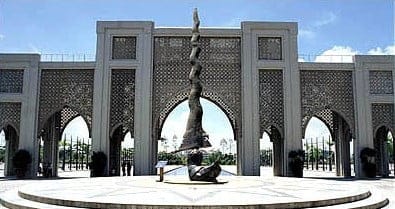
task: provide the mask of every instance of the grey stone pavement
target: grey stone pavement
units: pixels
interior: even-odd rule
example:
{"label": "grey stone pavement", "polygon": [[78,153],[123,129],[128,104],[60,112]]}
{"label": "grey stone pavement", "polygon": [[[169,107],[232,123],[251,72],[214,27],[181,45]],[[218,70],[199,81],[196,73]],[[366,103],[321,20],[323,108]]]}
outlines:
{"label": "grey stone pavement", "polygon": [[[355,184],[360,184],[368,186],[373,187],[382,192],[390,201],[390,205],[385,208],[395,208],[395,180],[394,176],[388,178],[366,179],[348,179],[340,178],[336,177],[334,172],[313,171],[309,170],[304,170],[304,178],[313,178],[324,179],[328,181],[332,181],[336,182],[340,181],[355,182]],[[41,178],[32,179],[26,180],[21,180],[13,178],[5,178],[3,174],[3,164],[0,164],[0,193],[25,185],[42,181],[52,181],[58,179],[58,178],[54,178],[49,180]],[[67,171],[66,172],[60,171],[59,172],[59,179],[76,178],[89,178],[89,171]],[[265,177],[272,176],[272,169],[269,167],[261,167],[261,176]],[[233,173],[237,170],[235,166],[223,166],[223,169]],[[168,165],[165,170],[170,170],[176,168]]]}

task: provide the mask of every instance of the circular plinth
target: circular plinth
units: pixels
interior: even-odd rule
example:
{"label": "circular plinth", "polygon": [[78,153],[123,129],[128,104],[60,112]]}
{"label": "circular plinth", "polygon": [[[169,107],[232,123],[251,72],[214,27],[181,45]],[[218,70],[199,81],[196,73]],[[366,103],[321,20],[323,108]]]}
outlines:
{"label": "circular plinth", "polygon": [[30,184],[19,189],[19,195],[26,199],[47,204],[89,208],[217,208],[298,208],[331,205],[354,201],[366,198],[370,195],[369,190],[346,181],[330,181],[314,179],[287,178],[275,177],[270,178],[237,176],[221,177],[217,178],[222,184],[210,184],[199,182],[188,182],[187,177],[171,176],[165,176],[165,182],[157,182],[158,176],[136,176],[132,177],[116,177],[71,179],[52,181],[44,181],[37,184]]}

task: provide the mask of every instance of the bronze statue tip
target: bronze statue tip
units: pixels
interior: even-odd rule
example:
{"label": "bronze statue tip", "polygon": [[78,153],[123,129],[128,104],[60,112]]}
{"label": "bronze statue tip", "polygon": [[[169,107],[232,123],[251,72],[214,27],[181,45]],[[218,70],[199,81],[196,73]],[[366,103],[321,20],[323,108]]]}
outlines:
{"label": "bronze statue tip", "polygon": [[197,8],[194,8],[193,15],[193,19],[195,23],[195,24],[199,24],[200,20],[199,22],[198,12]]}

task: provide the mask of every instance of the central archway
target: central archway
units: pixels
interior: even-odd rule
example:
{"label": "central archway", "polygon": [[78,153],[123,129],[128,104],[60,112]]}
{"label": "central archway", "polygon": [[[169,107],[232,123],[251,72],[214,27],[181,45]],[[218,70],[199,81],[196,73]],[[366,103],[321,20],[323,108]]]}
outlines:
{"label": "central archway", "polygon": [[[206,98],[201,98],[201,102],[203,110],[203,117],[202,122],[203,128],[209,136],[209,140],[212,145],[212,147],[205,149],[207,162],[210,163],[210,156],[215,155],[221,158],[221,164],[235,165],[236,161],[236,151],[237,149],[234,134],[234,130],[227,115],[225,113],[218,105]],[[188,102],[187,100],[183,100],[175,106],[167,116],[160,130],[161,136],[157,143],[158,149],[158,159],[172,157],[174,162],[168,162],[171,164],[185,164],[186,157],[184,152],[177,153],[175,156],[170,156],[170,152],[178,149],[182,141],[189,113]],[[229,172],[236,173],[236,166],[226,166]]]}

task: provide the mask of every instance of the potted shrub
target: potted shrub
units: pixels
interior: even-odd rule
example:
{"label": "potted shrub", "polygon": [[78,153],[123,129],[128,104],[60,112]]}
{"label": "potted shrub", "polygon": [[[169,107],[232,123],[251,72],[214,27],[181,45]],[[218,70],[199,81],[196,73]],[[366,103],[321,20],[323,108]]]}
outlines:
{"label": "potted shrub", "polygon": [[305,154],[304,150],[294,150],[290,151],[288,156],[289,160],[289,167],[292,173],[292,176],[297,177],[303,177],[303,171]]}
{"label": "potted shrub", "polygon": [[32,159],[31,155],[27,150],[21,149],[15,153],[15,154],[12,159],[12,161],[15,171],[17,177],[19,178],[23,178],[25,175],[28,169],[29,163],[30,165],[32,163]]}
{"label": "potted shrub", "polygon": [[376,177],[376,164],[375,160],[376,154],[376,150],[368,147],[365,147],[365,148],[361,150],[360,156],[362,167],[362,169],[365,175],[366,176],[370,178]]}
{"label": "potted shrub", "polygon": [[90,165],[91,177],[100,177],[105,176],[105,170],[107,162],[107,158],[105,153],[100,151],[98,152],[93,152],[91,159]]}

